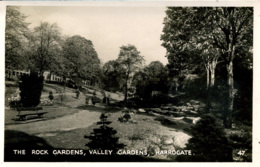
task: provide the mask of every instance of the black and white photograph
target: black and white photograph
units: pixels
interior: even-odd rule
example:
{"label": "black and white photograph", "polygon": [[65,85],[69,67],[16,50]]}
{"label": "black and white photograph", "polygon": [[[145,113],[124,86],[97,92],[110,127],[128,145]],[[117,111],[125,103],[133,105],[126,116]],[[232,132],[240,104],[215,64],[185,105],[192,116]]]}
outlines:
{"label": "black and white photograph", "polygon": [[166,4],[164,5],[77,5],[23,5],[9,4],[5,6],[4,67],[4,79],[3,120],[4,162],[234,162],[253,162],[253,92],[253,74],[255,67],[254,19],[255,7],[250,5],[210,6],[179,6]]}

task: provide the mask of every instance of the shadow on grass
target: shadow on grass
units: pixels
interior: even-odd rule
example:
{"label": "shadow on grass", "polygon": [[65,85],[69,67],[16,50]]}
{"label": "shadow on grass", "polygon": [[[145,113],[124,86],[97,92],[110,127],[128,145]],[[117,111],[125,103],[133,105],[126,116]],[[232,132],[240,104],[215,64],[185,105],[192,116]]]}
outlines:
{"label": "shadow on grass", "polygon": [[84,105],[82,106],[78,106],[77,109],[86,110],[90,111],[91,112],[102,112],[100,113],[105,112],[110,112],[108,113],[118,112],[122,110],[122,108],[110,106],[103,105],[105,106],[101,105],[90,106],[88,105]]}

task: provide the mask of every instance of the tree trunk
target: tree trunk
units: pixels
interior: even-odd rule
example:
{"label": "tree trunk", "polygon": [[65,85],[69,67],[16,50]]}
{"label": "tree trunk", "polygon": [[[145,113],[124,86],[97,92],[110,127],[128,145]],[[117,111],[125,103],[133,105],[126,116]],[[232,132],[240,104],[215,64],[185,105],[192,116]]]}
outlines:
{"label": "tree trunk", "polygon": [[213,60],[212,62],[208,64],[207,73],[207,112],[211,112],[210,111],[212,107],[211,102],[212,92],[214,88],[215,82],[215,72],[217,61],[218,60]]}
{"label": "tree trunk", "polygon": [[66,85],[66,77],[63,77],[64,82],[63,89],[65,93]]}
{"label": "tree trunk", "polygon": [[228,78],[228,83],[227,81],[228,87],[228,97],[227,104],[225,112],[224,124],[226,128],[231,128],[232,126],[232,114],[233,110],[234,94],[234,89],[233,72],[233,63],[231,60],[227,66]]}
{"label": "tree trunk", "polygon": [[128,91],[127,80],[129,79],[126,79],[125,87],[125,91],[124,104],[124,108],[126,106],[127,102]]}
{"label": "tree trunk", "polygon": [[124,107],[125,107],[127,103],[128,91],[128,81],[129,75],[129,71],[128,71],[126,76],[125,89],[125,94],[124,103]]}
{"label": "tree trunk", "polygon": [[207,74],[207,83],[206,88],[208,91],[210,82],[210,76],[209,78],[210,74],[209,68],[206,68]]}
{"label": "tree trunk", "polygon": [[224,126],[227,128],[231,128],[232,126],[232,116],[233,112],[234,94],[234,88],[233,71],[233,62],[235,50],[235,45],[231,46],[233,47],[230,46],[230,52],[228,56],[229,56],[229,61],[227,65],[227,72],[228,72],[227,76],[228,94],[227,106],[224,107],[226,108],[225,110],[226,114],[224,120]]}
{"label": "tree trunk", "polygon": [[210,74],[209,65],[206,69],[207,73],[207,83],[206,87],[207,95],[207,113],[211,112],[210,111],[210,106],[211,108],[210,103]]}
{"label": "tree trunk", "polygon": [[215,76],[216,62],[212,62],[212,64],[210,70],[210,87],[213,88],[215,84]]}

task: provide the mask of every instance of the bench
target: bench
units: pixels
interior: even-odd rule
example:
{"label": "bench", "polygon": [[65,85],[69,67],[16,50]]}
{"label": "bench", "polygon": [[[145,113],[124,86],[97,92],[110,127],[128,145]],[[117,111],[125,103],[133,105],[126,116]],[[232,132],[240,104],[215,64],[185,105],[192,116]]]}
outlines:
{"label": "bench", "polygon": [[20,118],[17,119],[22,120],[27,120],[27,117],[30,116],[37,115],[37,118],[43,118],[43,115],[49,113],[47,112],[42,112],[38,113],[32,113],[28,114],[16,115]]}
{"label": "bench", "polygon": [[[38,117],[36,118],[42,118],[44,114],[46,114],[49,112],[39,112],[37,111],[42,110],[42,107],[19,107],[17,108],[18,114],[17,116],[20,117],[17,119],[22,120],[27,120],[28,115],[29,116],[33,116],[34,115]],[[32,111],[35,113],[31,113],[21,114],[21,111]]]}
{"label": "bench", "polygon": [[37,111],[42,110],[42,107],[18,107],[15,109],[19,112],[18,115],[20,115],[20,112],[23,111],[34,111],[39,112]]}

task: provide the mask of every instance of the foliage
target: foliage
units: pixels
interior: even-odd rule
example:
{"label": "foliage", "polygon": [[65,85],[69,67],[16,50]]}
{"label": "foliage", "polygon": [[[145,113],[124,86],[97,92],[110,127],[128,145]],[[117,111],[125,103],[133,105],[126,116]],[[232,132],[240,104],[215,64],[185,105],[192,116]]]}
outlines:
{"label": "foliage", "polygon": [[193,64],[194,56],[196,52],[193,51],[194,47],[189,44],[189,40],[193,38],[193,32],[194,28],[191,24],[192,19],[193,15],[192,12],[194,12],[192,8],[170,7],[166,12],[166,16],[163,23],[164,24],[163,33],[161,36],[161,40],[163,41],[162,46],[166,48],[167,52],[166,57],[168,58],[169,64],[168,62],[169,73],[171,77],[184,77],[188,72],[195,67],[190,65]]}
{"label": "foliage", "polygon": [[124,103],[126,104],[127,102],[129,85],[131,85],[132,77],[137,70],[139,70],[142,66],[144,60],[140,53],[134,45],[132,45],[128,44],[130,45],[120,47],[120,52],[117,60],[119,63],[121,67],[123,76],[124,84],[124,88],[125,96]]}
{"label": "foliage", "polygon": [[120,143],[119,144],[119,139],[120,138],[116,137],[117,131],[112,128],[108,126],[111,122],[106,120],[108,116],[106,114],[102,113],[100,117],[100,121],[96,123],[98,124],[96,125],[101,125],[99,128],[93,129],[92,135],[88,136],[84,136],[84,138],[87,138],[91,141],[85,145],[89,147],[89,149],[102,150],[113,150],[113,153],[115,153],[120,149],[124,148],[125,145]]}
{"label": "foliage", "polygon": [[62,56],[64,56],[63,62],[66,70],[69,75],[69,77],[75,81],[78,87],[79,85],[80,87],[82,79],[83,80],[88,80],[93,83],[98,80],[98,78],[100,74],[100,61],[96,52],[93,45],[92,41],[88,40],[83,37],[82,37],[78,35],[68,38],[64,43]]}
{"label": "foliage", "polygon": [[212,162],[217,161],[221,162],[232,161],[232,148],[229,143],[227,139],[223,130],[223,127],[218,124],[217,121],[214,116],[210,115],[204,115],[191,130],[192,136],[193,136],[188,142],[185,149],[190,150],[192,150],[193,155],[189,157],[187,156],[185,157],[181,156],[176,159],[180,161],[184,160],[187,161],[191,161]]}
{"label": "foliage", "polygon": [[253,94],[252,96],[253,90],[253,70],[252,65],[253,61],[252,59],[253,57],[252,52],[247,53],[239,52],[235,60],[234,58],[234,74],[235,86],[237,90],[237,96],[235,96],[234,105],[234,110],[238,112],[234,112],[234,118],[237,120],[241,121],[246,124],[251,125],[252,125],[252,100]]}
{"label": "foliage", "polygon": [[52,101],[54,97],[52,91],[50,91],[49,94],[48,98]]}
{"label": "foliage", "polygon": [[125,114],[117,119],[121,122],[127,122],[131,119],[131,115],[129,113],[125,113]]}
{"label": "foliage", "polygon": [[157,61],[153,61],[146,67],[143,70],[136,73],[133,78],[133,85],[135,85],[136,89],[136,95],[137,95],[142,98],[150,98],[152,93],[152,91],[159,91],[165,93],[169,92],[168,91],[168,71],[161,62]]}
{"label": "foliage", "polygon": [[102,69],[104,75],[103,77],[104,89],[110,91],[114,92],[119,91],[122,89],[123,85],[123,76],[122,69],[119,62],[115,60],[111,60],[104,64],[104,67],[103,65]]}
{"label": "foliage", "polygon": [[180,90],[186,92],[186,95],[189,95],[190,97],[194,97],[196,98],[201,97],[205,98],[206,92],[206,85],[204,77],[199,77],[199,75],[193,74],[187,74],[182,83],[182,88],[181,86]]}
{"label": "foliage", "polygon": [[[215,69],[220,58],[225,64],[227,75],[227,82],[228,100],[225,106],[226,115],[229,116],[226,127],[230,127],[231,125],[233,106],[234,106],[235,90],[233,66],[235,58],[240,55],[247,54],[252,50],[253,11],[252,8],[236,7],[217,7],[207,8],[189,7],[181,8],[169,7],[166,12],[166,16],[164,20],[164,25],[163,34],[161,37],[163,44],[167,51],[167,57],[169,61],[168,67],[171,75],[181,77],[190,73],[192,75],[197,68],[199,63],[201,67],[202,61],[205,68],[207,77],[208,99],[208,104],[210,104],[211,90],[215,83]],[[247,56],[244,56],[242,61],[247,61]],[[196,62],[196,57],[200,56],[199,62]]]}
{"label": "foliage", "polygon": [[21,76],[21,81],[19,84],[20,94],[21,98],[21,102],[24,108],[25,107],[32,107],[36,106],[41,103],[40,102],[41,93],[43,88],[43,78],[42,76],[38,76],[38,74],[34,73],[29,74],[31,75],[27,75]]}
{"label": "foliage", "polygon": [[51,70],[56,63],[55,59],[56,55],[58,55],[61,50],[60,41],[60,35],[61,37],[60,28],[56,25],[58,24],[51,24],[47,22],[41,22],[39,26],[35,27],[33,31],[33,35],[31,37],[30,41],[31,49],[27,52],[30,56],[29,63],[30,67],[28,67],[34,71],[38,71],[40,75],[43,75],[43,72],[46,71]]}
{"label": "foliage", "polygon": [[[229,135],[229,139],[231,144],[234,149],[233,156],[234,154],[234,159],[238,161],[247,162],[252,162],[252,128],[250,127],[243,126],[238,128],[240,129],[238,132],[232,133]],[[239,155],[239,151],[244,151],[244,153],[240,154]]]}
{"label": "foliage", "polygon": [[6,21],[5,42],[5,67],[8,69],[22,69],[26,68],[27,63],[25,54],[26,48],[26,44],[28,40],[29,32],[28,26],[29,24],[25,22],[26,16],[21,13],[20,14],[19,7],[11,6],[7,6],[6,11]]}

